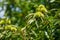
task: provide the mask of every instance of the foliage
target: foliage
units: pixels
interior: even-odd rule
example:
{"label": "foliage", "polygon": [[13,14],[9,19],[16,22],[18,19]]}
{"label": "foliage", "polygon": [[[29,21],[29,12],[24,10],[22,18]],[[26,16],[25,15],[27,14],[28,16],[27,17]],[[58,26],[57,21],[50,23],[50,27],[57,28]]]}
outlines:
{"label": "foliage", "polygon": [[2,8],[3,11],[4,7],[6,7],[5,11],[4,18],[0,18],[0,40],[60,40],[60,18],[59,20],[60,16],[60,0],[2,0],[4,1],[0,2],[1,4],[0,5]]}

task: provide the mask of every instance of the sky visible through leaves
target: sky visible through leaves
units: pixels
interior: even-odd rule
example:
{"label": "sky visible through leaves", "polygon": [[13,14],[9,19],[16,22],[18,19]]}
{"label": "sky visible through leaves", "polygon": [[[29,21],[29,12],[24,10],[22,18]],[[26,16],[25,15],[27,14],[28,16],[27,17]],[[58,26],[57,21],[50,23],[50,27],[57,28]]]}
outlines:
{"label": "sky visible through leaves", "polygon": [[[0,12],[0,17],[1,19],[4,15],[4,13],[5,11],[1,9],[3,8],[1,6],[0,9],[1,10],[3,11],[1,11]],[[0,0],[1,3],[3,1],[1,0]]]}

